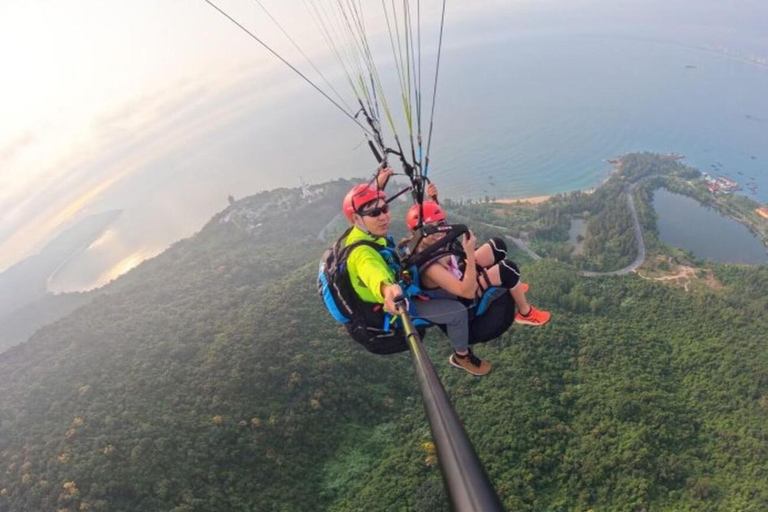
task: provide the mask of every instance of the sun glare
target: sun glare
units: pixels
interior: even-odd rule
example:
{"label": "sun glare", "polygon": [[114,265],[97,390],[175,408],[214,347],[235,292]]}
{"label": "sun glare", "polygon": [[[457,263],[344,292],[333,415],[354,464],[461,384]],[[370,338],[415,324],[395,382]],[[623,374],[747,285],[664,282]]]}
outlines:
{"label": "sun glare", "polygon": [[146,248],[146,247],[132,253],[121,260],[105,272],[100,275],[99,278],[88,288],[98,288],[114,280],[140,265],[144,261],[153,257],[162,251],[160,249]]}
{"label": "sun glare", "polygon": [[87,249],[88,250],[97,249],[103,246],[111,241],[115,239],[115,230],[111,228],[105,231],[100,237],[93,242],[91,244]]}

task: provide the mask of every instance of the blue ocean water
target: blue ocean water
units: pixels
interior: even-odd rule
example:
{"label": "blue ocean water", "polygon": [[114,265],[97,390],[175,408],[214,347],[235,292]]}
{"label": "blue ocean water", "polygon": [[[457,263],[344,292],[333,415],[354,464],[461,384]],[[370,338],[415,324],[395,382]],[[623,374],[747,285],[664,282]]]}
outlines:
{"label": "blue ocean water", "polygon": [[[687,163],[708,172],[717,164],[717,174],[725,174],[743,183],[755,178],[759,201],[768,202],[768,81],[768,67],[714,53],[661,42],[626,38],[528,33],[523,37],[492,38],[487,42],[446,49],[442,57],[429,176],[439,184],[443,196],[455,198],[518,197],[571,191],[597,186],[611,169],[603,159],[634,151],[674,152],[685,154]],[[297,184],[299,175],[311,182],[371,173],[375,165],[359,129],[305,84],[296,93],[266,109],[256,105],[210,138],[205,151],[199,152],[195,177],[206,181],[216,168],[216,182],[244,192]],[[288,72],[281,79],[294,84],[297,79]],[[252,174],[242,173],[249,161],[254,169]]]}
{"label": "blue ocean water", "polygon": [[742,62],[716,54],[660,43],[623,39],[548,36],[505,40],[477,48],[465,48],[452,64],[446,65],[439,98],[438,133],[434,149],[435,179],[439,179],[447,196],[510,197],[555,193],[593,187],[603,179],[609,168],[602,159],[632,151],[677,152],[686,155],[686,162],[706,171],[726,174],[745,184],[752,177],[758,185],[757,200],[768,201],[768,67]]}

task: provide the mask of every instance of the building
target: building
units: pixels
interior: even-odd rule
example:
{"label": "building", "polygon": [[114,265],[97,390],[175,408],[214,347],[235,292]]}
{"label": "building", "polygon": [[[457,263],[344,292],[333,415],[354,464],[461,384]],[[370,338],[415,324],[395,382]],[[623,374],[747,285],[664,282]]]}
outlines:
{"label": "building", "polygon": [[767,219],[768,219],[768,206],[762,206],[756,209],[756,210],[758,214]]}

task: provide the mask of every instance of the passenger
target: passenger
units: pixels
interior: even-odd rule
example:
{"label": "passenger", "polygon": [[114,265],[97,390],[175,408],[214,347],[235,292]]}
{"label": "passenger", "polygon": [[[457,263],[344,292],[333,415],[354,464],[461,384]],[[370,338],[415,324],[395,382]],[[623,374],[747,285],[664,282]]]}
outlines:
{"label": "passenger", "polygon": [[[519,266],[507,258],[507,246],[501,238],[495,237],[477,249],[475,236],[470,232],[462,238],[461,245],[464,255],[460,258],[448,248],[440,251],[419,270],[421,287],[427,291],[432,300],[417,303],[417,310],[420,316],[431,320],[430,302],[451,300],[466,308],[466,303],[479,299],[489,287],[499,287],[508,289],[517,306],[514,321],[524,325],[540,326],[547,323],[551,316],[549,312],[539,310],[529,304],[526,299],[527,284],[522,283]],[[450,364],[476,375],[486,375],[491,369],[491,363],[474,355],[467,343],[463,343],[449,332],[454,351],[449,360]],[[406,219],[407,226],[414,233],[419,228],[422,211],[425,226],[447,224],[444,210],[435,201],[425,201],[420,209],[416,204],[408,212]],[[419,245],[417,251],[423,251],[444,237],[445,233],[436,233],[427,236]]]}

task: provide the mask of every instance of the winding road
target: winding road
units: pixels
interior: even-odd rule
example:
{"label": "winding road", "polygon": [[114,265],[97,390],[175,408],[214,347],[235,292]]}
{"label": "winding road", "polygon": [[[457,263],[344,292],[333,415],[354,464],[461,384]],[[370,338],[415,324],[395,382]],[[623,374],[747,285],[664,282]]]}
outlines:
{"label": "winding road", "polygon": [[[581,275],[587,277],[610,276],[625,275],[633,272],[642,265],[646,257],[646,249],[638,217],[632,192],[637,184],[633,184],[626,187],[625,193],[632,216],[634,233],[637,244],[637,257],[631,264],[619,270],[607,272],[583,271],[578,272]],[[533,251],[522,239],[513,237],[506,235],[506,238],[513,242],[519,249],[525,252],[534,260],[539,260],[543,258]],[[494,227],[504,229],[500,226],[492,226]]]}

